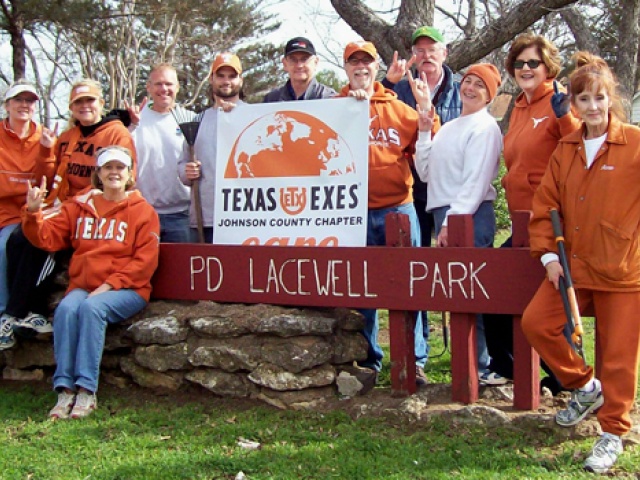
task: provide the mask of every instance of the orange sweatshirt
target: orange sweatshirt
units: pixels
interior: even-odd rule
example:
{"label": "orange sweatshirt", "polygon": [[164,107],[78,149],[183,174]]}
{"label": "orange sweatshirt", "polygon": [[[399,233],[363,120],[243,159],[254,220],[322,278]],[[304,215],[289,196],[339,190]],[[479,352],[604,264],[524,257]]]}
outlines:
{"label": "orange sweatshirt", "polygon": [[640,128],[610,118],[606,141],[598,152],[593,164],[587,170],[582,129],[562,139],[552,156],[547,170],[533,199],[533,216],[529,226],[530,242],[532,255],[539,257],[546,253],[557,252],[548,209],[557,208],[564,223],[564,237],[571,273],[577,287],[606,291],[640,291]]}
{"label": "orange sweatshirt", "polygon": [[41,145],[40,140],[42,132],[42,127],[31,122],[29,134],[26,138],[20,139],[9,127],[8,120],[4,120],[0,128],[0,228],[12,224],[19,223],[21,209],[26,200],[27,184],[29,180],[39,183],[44,174],[50,181],[55,170],[55,158],[53,154],[54,148],[46,148]]}
{"label": "orange sweatshirt", "polygon": [[[95,154],[99,149],[112,145],[119,145],[127,148],[132,152],[133,164],[133,174],[135,179],[136,167],[136,152],[132,137],[127,129],[115,115],[103,119],[96,124],[86,127],[78,125],[62,133],[58,140],[57,159],[55,181],[47,200],[47,204],[51,205],[56,198],[61,202],[72,197],[91,185],[91,175],[95,168]],[[68,153],[70,142],[75,144]]]}
{"label": "orange sweatshirt", "polygon": [[[406,204],[413,200],[412,193],[413,179],[410,168],[415,145],[417,139],[418,115],[416,111],[397,99],[397,95],[392,91],[384,88],[380,82],[374,82],[374,93],[370,101],[369,150],[368,208],[373,209],[381,209]],[[349,84],[341,90],[339,96],[347,96],[349,92]]]}
{"label": "orange sweatshirt", "polygon": [[69,268],[69,290],[80,288],[91,292],[104,283],[108,284],[114,289],[132,289],[148,302],[151,290],[151,278],[158,265],[159,245],[159,220],[156,212],[137,190],[129,191],[125,200],[116,203],[105,200],[100,190],[93,189],[70,199],[45,218],[43,212],[30,213],[24,207],[22,222],[23,231],[31,243],[40,248],[51,252],[70,248],[74,249]]}
{"label": "orange sweatshirt", "polygon": [[540,84],[529,103],[523,92],[518,96],[511,116],[508,131],[504,138],[504,148],[503,152],[507,173],[502,179],[510,212],[521,210],[531,210],[533,195],[539,184],[552,154],[560,139],[579,128],[582,122],[570,112],[560,119],[556,118],[551,106],[551,98],[554,92],[552,78]]}

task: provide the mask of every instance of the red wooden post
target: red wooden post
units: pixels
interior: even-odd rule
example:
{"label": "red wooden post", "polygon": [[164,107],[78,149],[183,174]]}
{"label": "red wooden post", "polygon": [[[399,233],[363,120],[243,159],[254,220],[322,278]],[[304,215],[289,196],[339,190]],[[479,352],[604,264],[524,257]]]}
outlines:
{"label": "red wooden post", "polygon": [[[415,354],[414,345],[415,313],[409,311],[389,310],[389,325],[392,393],[398,396],[403,396],[415,393],[417,388],[415,381]],[[406,214],[390,213],[385,218],[386,246],[403,247],[411,247],[411,236],[409,218]]]}
{"label": "red wooden post", "polygon": [[[468,404],[477,401],[479,396],[476,333],[476,313],[456,313],[452,312],[450,329],[451,335],[452,398],[452,400]],[[474,247],[474,235],[473,220],[471,215],[454,215],[449,217],[448,224],[448,244],[452,247]]]}
{"label": "red wooden post", "polygon": [[[530,346],[521,329],[521,316],[513,316],[514,382],[514,408],[522,410],[532,410],[538,408],[540,400],[540,358],[536,351]],[[529,246],[528,226],[530,215],[528,211],[513,212],[512,219],[513,225],[512,229],[513,235],[513,248],[525,248]]]}

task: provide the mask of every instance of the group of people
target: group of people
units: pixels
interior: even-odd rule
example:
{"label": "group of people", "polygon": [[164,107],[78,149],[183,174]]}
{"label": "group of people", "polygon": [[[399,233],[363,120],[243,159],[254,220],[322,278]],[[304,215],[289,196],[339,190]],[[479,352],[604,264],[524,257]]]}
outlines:
{"label": "group of people", "polygon": [[[635,189],[639,158],[640,130],[624,122],[614,76],[602,59],[580,51],[567,93],[555,80],[562,67],[557,48],[544,37],[526,33],[513,40],[505,65],[520,89],[505,138],[487,109],[502,83],[497,67],[484,62],[470,66],[460,79],[445,63],[448,51],[442,33],[428,25],[413,32],[411,59],[394,58],[382,82],[376,81],[381,64],[375,45],[365,41],[348,43],[342,55],[348,82],[338,93],[314,80],[318,59],[312,42],[299,36],[286,43],[282,64],[290,79],[264,97],[265,102],[312,100],[340,96],[370,103],[369,183],[367,245],[385,245],[385,215],[395,211],[409,216],[413,246],[448,246],[448,217],[457,214],[473,215],[476,247],[491,248],[495,237],[494,182],[502,154],[508,171],[502,180],[510,212],[531,211],[531,252],[542,260],[548,276],[524,314],[521,326],[533,347],[541,354],[552,390],[573,390],[567,408],[556,413],[556,422],[563,426],[574,425],[596,409],[603,433],[585,462],[585,469],[605,473],[623,450],[620,437],[631,429],[629,414],[635,398],[640,331],[636,318],[640,300],[639,208]],[[32,122],[39,96],[31,84],[17,81],[5,94],[7,116],[0,131],[1,192],[0,207],[0,349],[12,348],[20,332],[54,333],[57,403],[50,413],[52,418],[83,418],[96,408],[99,367],[107,324],[121,321],[141,310],[149,299],[151,277],[158,261],[158,242],[192,242],[198,221],[189,186],[200,184],[204,240],[212,242],[217,119],[231,108],[246,108],[241,99],[243,65],[237,56],[226,51],[216,56],[208,76],[213,104],[203,114],[192,155],[173,114],[179,86],[177,72],[169,63],[153,67],[146,86],[151,101],[127,107],[130,124],[103,112],[104,101],[100,85],[87,79],[73,85],[69,100],[71,124],[61,135]],[[602,356],[600,377],[576,354],[566,334],[564,312],[558,288],[563,271],[558,259],[548,210],[560,211],[580,305],[595,308]],[[479,381],[486,385],[502,385],[513,376],[512,318],[480,314],[477,323]],[[365,310],[364,335],[369,345],[368,357],[359,364],[376,378],[382,363],[376,310]],[[427,312],[418,312],[415,329],[416,383],[425,385],[429,330]],[[52,274],[69,260],[70,287],[49,323],[46,299]]]}

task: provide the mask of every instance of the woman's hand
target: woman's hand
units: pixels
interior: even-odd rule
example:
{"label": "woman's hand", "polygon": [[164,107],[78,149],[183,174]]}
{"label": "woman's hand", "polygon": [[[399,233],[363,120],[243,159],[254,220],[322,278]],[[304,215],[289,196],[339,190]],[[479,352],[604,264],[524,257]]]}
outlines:
{"label": "woman's hand", "polygon": [[56,122],[53,130],[43,127],[41,136],[40,141],[41,145],[46,148],[52,148],[55,144],[57,138],[58,130],[58,122]]}
{"label": "woman's hand", "polygon": [[406,73],[408,81],[417,104],[423,111],[430,111],[432,108],[431,95],[429,86],[427,80],[426,74],[423,71],[418,79],[414,79],[410,71],[408,69]]}
{"label": "woman's hand", "polygon": [[446,226],[442,226],[436,240],[436,246],[439,247],[447,247],[448,245],[448,227]]}
{"label": "woman's hand", "polygon": [[28,211],[33,213],[39,211],[46,197],[47,191],[46,187],[47,185],[46,177],[42,176],[41,186],[32,186],[31,181],[28,182],[28,186],[27,197],[26,202]]}
{"label": "woman's hand", "polygon": [[112,290],[112,286],[106,283],[103,283],[103,284],[90,293],[89,293],[88,297],[90,297],[103,293],[107,292]]}
{"label": "woman's hand", "polygon": [[418,120],[418,127],[421,132],[431,132],[433,126],[435,115],[434,109],[432,108],[426,111],[422,110],[421,106],[417,104]]}
{"label": "woman's hand", "polygon": [[553,284],[556,290],[560,289],[559,288],[559,281],[560,277],[564,277],[564,272],[562,266],[559,261],[551,261],[545,266],[547,273],[547,277],[549,281]]}

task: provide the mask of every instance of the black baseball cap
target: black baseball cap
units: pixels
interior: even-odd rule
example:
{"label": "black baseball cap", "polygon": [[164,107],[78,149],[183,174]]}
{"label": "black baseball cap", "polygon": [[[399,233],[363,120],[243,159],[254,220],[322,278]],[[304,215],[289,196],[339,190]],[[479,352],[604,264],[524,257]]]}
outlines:
{"label": "black baseball cap", "polygon": [[316,51],[311,41],[306,38],[302,37],[295,37],[288,41],[285,48],[285,56],[297,52],[303,52],[308,53],[311,55],[316,55]]}

